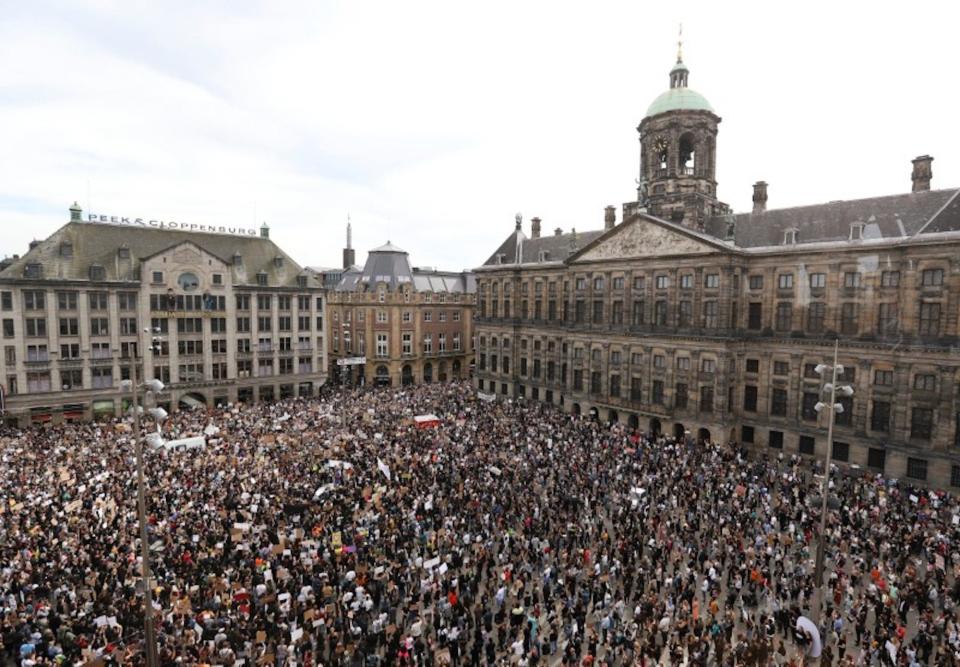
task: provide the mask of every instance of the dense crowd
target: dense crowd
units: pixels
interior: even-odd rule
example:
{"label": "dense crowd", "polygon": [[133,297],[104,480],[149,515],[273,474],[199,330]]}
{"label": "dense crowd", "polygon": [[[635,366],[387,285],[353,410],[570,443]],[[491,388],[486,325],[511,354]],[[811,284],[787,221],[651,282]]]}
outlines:
{"label": "dense crowd", "polygon": [[[148,521],[159,654],[163,665],[798,665],[812,650],[808,636],[795,630],[799,615],[818,618],[811,605],[820,501],[815,464],[795,458],[749,456],[738,448],[652,437],[533,404],[478,400],[468,385],[450,384],[356,392],[172,414],[162,426],[164,439],[206,436],[205,448],[147,451]],[[8,664],[143,664],[143,614],[134,449],[127,421],[49,426],[0,433],[0,615],[4,655]],[[946,493],[912,488],[878,477],[836,475],[829,519],[822,665],[960,665],[958,501]],[[425,412],[439,416],[439,425],[421,430],[411,418]]]}

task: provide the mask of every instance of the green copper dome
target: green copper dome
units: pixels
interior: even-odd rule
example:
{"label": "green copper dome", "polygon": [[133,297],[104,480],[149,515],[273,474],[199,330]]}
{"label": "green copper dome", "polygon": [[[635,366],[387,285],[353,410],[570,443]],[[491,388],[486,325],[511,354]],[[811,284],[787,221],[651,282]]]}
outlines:
{"label": "green copper dome", "polygon": [[690,88],[671,88],[657,97],[648,108],[646,116],[652,116],[674,110],[700,110],[713,112],[713,109],[705,97]]}

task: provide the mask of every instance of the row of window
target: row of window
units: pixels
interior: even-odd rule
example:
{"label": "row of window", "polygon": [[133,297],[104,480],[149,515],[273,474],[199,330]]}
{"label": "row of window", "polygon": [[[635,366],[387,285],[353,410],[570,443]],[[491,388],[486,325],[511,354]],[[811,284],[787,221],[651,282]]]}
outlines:
{"label": "row of window", "polygon": [[[574,289],[579,292],[586,291],[589,283],[594,292],[604,291],[608,283],[613,291],[625,290],[626,280],[625,276],[614,276],[609,282],[605,274],[592,277],[591,283],[586,276],[577,276],[574,280]],[[944,283],[945,269],[939,268],[926,268],[919,273],[918,286],[924,288],[941,287]],[[883,288],[895,288],[901,285],[901,273],[897,270],[880,271],[879,286]],[[844,271],[841,286],[849,289],[865,286],[864,275],[861,271]],[[809,287],[814,290],[826,288],[828,274],[824,272],[811,272],[806,274]],[[781,272],[776,275],[778,290],[794,289],[794,272]],[[708,289],[719,289],[721,280],[719,273],[706,273],[703,277],[703,288]],[[753,291],[764,289],[764,274],[747,274],[748,288]],[[653,276],[655,290],[664,290],[671,288],[671,276],[667,274],[657,274]],[[678,286],[682,289],[694,289],[694,273],[681,273],[678,277]],[[634,291],[646,289],[646,276],[633,276],[632,287]],[[490,292],[495,300],[501,288],[499,283],[493,281],[490,285]],[[530,282],[523,282],[520,286],[520,294],[526,296],[530,291]],[[509,296],[512,291],[510,282],[502,284],[502,295]],[[543,290],[543,282],[537,281],[534,286],[534,294],[541,295]],[[556,294],[556,282],[547,282],[548,294]],[[739,289],[739,276],[735,274],[732,278],[734,291]],[[485,296],[487,292],[487,282],[480,284],[480,293]],[[564,292],[569,292],[569,281],[563,280]]]}
{"label": "row of window", "polygon": [[[389,348],[389,336],[385,333],[376,333],[375,355],[379,358],[386,358],[390,357]],[[413,332],[401,332],[401,356],[413,356]],[[433,334],[424,334],[423,339],[423,353],[428,354],[434,353],[434,339]],[[436,353],[443,353],[448,351],[446,333],[438,333],[437,340]],[[449,350],[457,352],[462,351],[462,339],[460,333],[454,333],[451,338],[452,346]],[[344,336],[344,350],[349,353],[354,353],[353,340],[345,331]],[[357,337],[356,352],[365,353],[366,348],[364,334],[360,333]],[[332,347],[334,352],[340,352],[340,336],[338,331],[334,331],[332,335]]]}
{"label": "row of window", "polygon": [[[452,321],[457,322],[461,321],[461,310],[440,310],[436,312],[438,322],[446,322],[449,314]],[[376,322],[381,324],[389,322],[389,311],[378,309],[376,312]],[[413,315],[412,311],[403,311],[401,315],[401,322],[408,323],[412,322]],[[433,321],[434,315],[434,311],[426,310],[423,313],[423,321],[428,323]],[[357,311],[356,320],[359,323],[365,323],[366,319],[366,311],[361,309]],[[343,319],[345,323],[351,322],[352,317],[350,309],[343,312]],[[340,322],[340,311],[334,310],[332,316],[333,321],[335,324]]]}
{"label": "row of window", "polygon": [[[225,297],[216,295],[177,295],[166,293],[150,294],[150,307],[152,311],[181,310],[226,310]],[[80,295],[86,293],[90,310],[107,310],[109,306],[109,291],[91,291],[59,290],[55,292],[58,310],[77,310]],[[47,292],[43,290],[23,290],[22,294],[24,311],[46,310]],[[308,295],[276,295],[278,310],[290,310],[294,297],[299,311],[310,310],[312,297]],[[130,291],[117,292],[117,308],[122,311],[137,309],[138,293]],[[13,311],[13,292],[3,290],[0,294],[0,310]],[[255,295],[258,310],[271,310],[274,295],[266,294]],[[237,294],[235,297],[237,310],[250,310],[251,294]],[[323,297],[316,297],[316,310],[323,312]]]}

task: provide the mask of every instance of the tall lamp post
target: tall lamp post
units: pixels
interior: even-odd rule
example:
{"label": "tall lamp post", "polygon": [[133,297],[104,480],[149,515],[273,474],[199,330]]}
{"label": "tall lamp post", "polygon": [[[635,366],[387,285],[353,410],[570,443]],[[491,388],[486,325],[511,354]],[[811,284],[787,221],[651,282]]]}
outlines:
{"label": "tall lamp post", "polygon": [[[145,495],[146,497],[143,457],[143,441],[140,416],[140,392],[145,390],[157,394],[165,388],[160,379],[152,379],[140,384],[137,377],[138,359],[137,350],[135,346],[131,356],[130,379],[120,382],[121,390],[130,391],[131,406],[134,424],[133,431],[137,470],[137,495],[139,528],[141,544],[142,576],[144,592],[144,629],[146,662],[148,667],[155,667],[159,665],[155,632],[151,585],[150,548],[148,538]],[[159,422],[166,417],[166,412],[161,408],[154,408],[151,412]],[[162,343],[159,335],[153,335],[151,349],[156,350]],[[143,332],[151,333],[149,328]],[[153,332],[159,334],[159,330]]]}
{"label": "tall lamp post", "polygon": [[832,461],[833,430],[836,416],[844,411],[842,404],[836,402],[838,393],[844,397],[851,397],[854,392],[851,386],[837,386],[838,374],[843,373],[843,366],[838,363],[838,352],[839,340],[836,339],[832,365],[818,364],[815,369],[822,379],[827,379],[827,374],[832,372],[831,380],[823,385],[822,392],[829,395],[829,403],[819,402],[813,407],[817,412],[828,411],[828,430],[824,472],[821,484],[821,516],[814,576],[816,601],[814,610],[818,623],[822,622],[824,591],[823,577],[825,562],[825,541],[826,537],[829,485]]}

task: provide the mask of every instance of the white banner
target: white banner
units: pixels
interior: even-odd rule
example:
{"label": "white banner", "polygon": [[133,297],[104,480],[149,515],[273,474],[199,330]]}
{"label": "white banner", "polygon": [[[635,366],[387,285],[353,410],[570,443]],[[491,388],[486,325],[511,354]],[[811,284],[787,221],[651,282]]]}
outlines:
{"label": "white banner", "polygon": [[336,360],[337,366],[359,365],[363,365],[366,363],[366,359],[363,355],[359,357],[340,358]]}
{"label": "white banner", "polygon": [[392,481],[391,472],[388,466],[378,457],[377,460],[377,467],[384,475],[388,480],[388,481]]}

